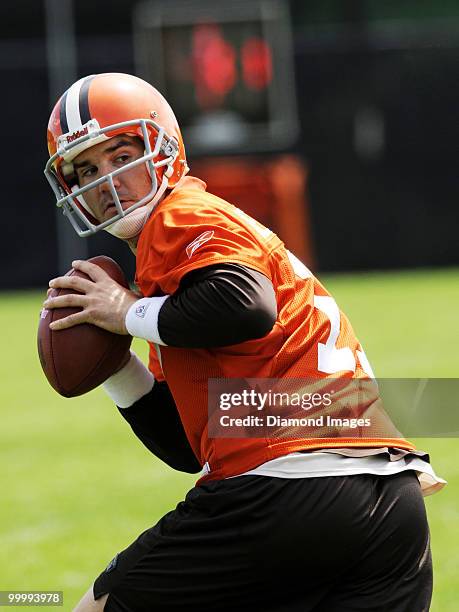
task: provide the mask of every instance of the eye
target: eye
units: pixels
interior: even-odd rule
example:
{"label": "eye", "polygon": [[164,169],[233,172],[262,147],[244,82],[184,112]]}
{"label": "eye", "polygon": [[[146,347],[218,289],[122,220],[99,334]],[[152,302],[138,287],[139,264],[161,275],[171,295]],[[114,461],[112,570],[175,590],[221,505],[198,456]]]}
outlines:
{"label": "eye", "polygon": [[79,171],[79,174],[81,178],[91,177],[92,176],[97,172],[97,168],[94,166],[89,166]]}
{"label": "eye", "polygon": [[128,163],[131,159],[131,155],[127,153],[123,153],[117,156],[115,161],[122,164]]}

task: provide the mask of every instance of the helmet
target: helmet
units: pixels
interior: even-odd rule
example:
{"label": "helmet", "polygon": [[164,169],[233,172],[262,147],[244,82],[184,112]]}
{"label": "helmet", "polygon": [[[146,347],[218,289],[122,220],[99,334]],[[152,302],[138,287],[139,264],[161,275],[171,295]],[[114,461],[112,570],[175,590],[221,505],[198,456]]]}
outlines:
{"label": "helmet", "polygon": [[[48,146],[50,157],[45,168],[45,174],[56,196],[57,204],[69,220],[79,236],[87,236],[104,229],[121,238],[131,238],[139,233],[151,212],[167,188],[173,188],[188,171],[184,146],[178,123],[172,110],[165,98],[150,84],[135,76],[118,73],[103,73],[82,78],[73,84],[59,99],[50,116],[48,127]],[[73,159],[86,149],[120,134],[140,137],[144,143],[144,156],[80,188],[77,184],[73,170]],[[113,183],[113,177],[140,164],[145,164],[151,178],[151,189],[149,193],[123,211],[119,198]],[[100,224],[94,217],[84,199],[84,193],[104,182],[108,182],[118,214]]]}

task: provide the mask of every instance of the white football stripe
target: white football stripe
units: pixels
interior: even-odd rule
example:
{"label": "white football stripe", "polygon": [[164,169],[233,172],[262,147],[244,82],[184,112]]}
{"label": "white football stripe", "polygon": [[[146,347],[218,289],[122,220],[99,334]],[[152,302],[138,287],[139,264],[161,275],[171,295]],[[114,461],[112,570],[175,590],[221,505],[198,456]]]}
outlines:
{"label": "white football stripe", "polygon": [[69,132],[74,132],[81,129],[81,119],[79,107],[79,96],[81,87],[86,77],[84,77],[73,84],[68,91],[66,99],[66,113],[69,130]]}

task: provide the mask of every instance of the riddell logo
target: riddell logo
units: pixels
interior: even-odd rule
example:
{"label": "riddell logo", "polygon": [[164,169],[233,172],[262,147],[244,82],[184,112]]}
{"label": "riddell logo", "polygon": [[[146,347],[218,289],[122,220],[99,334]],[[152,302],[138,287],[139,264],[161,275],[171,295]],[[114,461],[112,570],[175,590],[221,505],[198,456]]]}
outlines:
{"label": "riddell logo", "polygon": [[214,231],[210,230],[204,232],[200,235],[186,247],[186,251],[188,258],[191,258],[194,252],[199,248],[206,242],[212,239],[214,235]]}
{"label": "riddell logo", "polygon": [[67,136],[66,137],[67,144],[68,144],[74,141],[79,138],[88,134],[88,128],[87,126],[82,130],[78,130]]}

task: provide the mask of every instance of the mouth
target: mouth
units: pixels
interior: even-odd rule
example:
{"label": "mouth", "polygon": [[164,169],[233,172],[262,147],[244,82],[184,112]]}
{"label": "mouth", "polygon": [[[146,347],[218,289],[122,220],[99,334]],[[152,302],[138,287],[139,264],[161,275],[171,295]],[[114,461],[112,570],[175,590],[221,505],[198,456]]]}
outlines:
{"label": "mouth", "polygon": [[[119,213],[118,209],[114,202],[109,202],[104,205],[103,210],[103,215],[108,218],[109,218]],[[131,202],[130,200],[120,200],[121,208],[124,210],[130,206]]]}
{"label": "mouth", "polygon": [[111,202],[106,204],[105,203],[103,210],[103,214],[105,215],[108,213],[112,214],[114,212],[118,212],[115,203]]}

